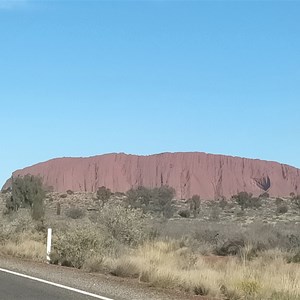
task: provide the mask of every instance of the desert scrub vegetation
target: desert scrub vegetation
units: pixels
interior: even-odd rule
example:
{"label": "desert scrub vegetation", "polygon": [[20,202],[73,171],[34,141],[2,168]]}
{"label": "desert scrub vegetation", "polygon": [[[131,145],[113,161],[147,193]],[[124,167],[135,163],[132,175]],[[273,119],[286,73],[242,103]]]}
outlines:
{"label": "desert scrub vegetation", "polygon": [[[194,236],[172,239],[160,236],[153,239],[145,238],[139,239],[133,244],[116,236],[112,237],[111,232],[101,229],[96,221],[84,228],[80,227],[70,232],[68,228],[65,235],[57,237],[55,248],[61,264],[81,268],[94,272],[106,272],[115,276],[135,278],[137,280],[158,288],[177,289],[187,293],[212,297],[219,299],[251,299],[255,300],[270,299],[300,299],[300,271],[298,261],[299,254],[295,250],[300,248],[300,240],[295,228],[282,228],[279,236],[280,229],[262,224],[245,229],[237,238],[236,234],[243,228],[238,228],[231,233],[232,227],[225,228],[223,233],[220,229],[225,227],[215,223],[207,224],[207,228],[203,228],[203,232],[196,231]],[[216,231],[220,233],[219,241],[215,244],[214,240]],[[214,231],[209,231],[209,225],[215,226]],[[202,252],[204,246],[207,250],[204,256]],[[145,232],[144,227],[139,228]]]}
{"label": "desert scrub vegetation", "polygon": [[[53,251],[51,257],[52,263],[83,269],[90,272],[106,272],[115,276],[130,277],[154,287],[177,289],[187,293],[198,295],[204,295],[218,299],[251,299],[255,300],[270,299],[300,299],[300,268],[296,261],[288,260],[291,256],[291,252],[276,249],[262,250],[254,256],[247,255],[252,251],[251,245],[242,246],[238,255],[221,257],[210,254],[202,255],[199,251],[197,244],[193,246],[190,238],[173,239],[160,237],[154,239],[142,238],[138,235],[133,234],[133,238],[137,239],[135,243],[131,243],[117,236],[113,237],[106,223],[84,220],[71,220],[68,226],[56,230],[53,239]],[[11,255],[30,259],[45,260],[45,236],[44,231],[38,231],[39,227],[32,219],[28,210],[20,209],[17,218],[10,216],[6,221],[1,223],[1,243],[0,250],[1,254]],[[130,215],[132,212],[127,209],[122,212]],[[139,227],[144,233],[146,228]],[[132,223],[123,225],[130,227]],[[121,214],[117,209],[116,215]]]}
{"label": "desert scrub vegetation", "polygon": [[67,230],[57,232],[53,238],[53,250],[51,254],[51,262],[55,264],[72,267],[80,269],[91,257],[97,255],[102,257],[105,254],[109,255],[107,249],[114,246],[109,243],[109,238],[107,235],[101,234],[100,235],[96,228],[91,227],[93,226],[83,227],[80,226],[72,229],[68,228]]}
{"label": "desert scrub vegetation", "polygon": [[146,239],[147,235],[145,224],[145,216],[141,210],[137,209],[131,209],[118,203],[106,202],[99,213],[98,211],[90,220],[86,220],[85,223],[71,223],[67,226],[56,231],[54,238],[52,255],[51,259],[53,263],[78,268],[84,267],[88,269],[94,268],[91,265],[93,261],[102,261],[104,256],[112,258],[132,247],[139,245]]}
{"label": "desert scrub vegetation", "polygon": [[193,252],[180,241],[170,240],[160,241],[146,242],[131,252],[116,259],[104,262],[111,273],[117,276],[136,277],[139,281],[147,283],[154,287],[167,288],[177,288],[189,293],[200,295],[206,295],[220,299],[274,299],[274,295],[282,295],[282,299],[299,299],[300,295],[300,268],[295,264],[287,264],[285,260],[285,254],[280,251],[262,253],[262,255],[252,260],[244,260],[238,257],[223,258],[214,256],[203,256]]}
{"label": "desert scrub vegetation", "polygon": [[158,188],[148,188],[141,186],[139,187],[130,189],[127,193],[126,201],[129,206],[134,208],[138,208],[142,209],[144,213],[150,213],[154,216],[162,216],[166,218],[172,217],[174,212],[173,210],[172,201],[175,196],[175,190],[168,186],[162,186]]}
{"label": "desert scrub vegetation", "polygon": [[[80,195],[69,193],[66,199],[62,200],[59,194],[52,193],[42,221],[37,221],[32,218],[31,209],[22,207],[3,216],[0,222],[0,254],[14,256],[41,261],[45,261],[46,227],[53,227],[53,245],[51,257],[52,263],[76,268],[91,272],[102,272],[116,276],[128,277],[155,287],[179,290],[186,293],[230,300],[239,299],[257,300],[268,299],[286,299],[293,300],[300,299],[299,261],[300,239],[299,222],[268,224],[255,219],[255,223],[231,222],[223,218],[221,213],[234,209],[234,205],[241,211],[240,205],[235,202],[222,199],[216,203],[200,201],[199,197],[194,197],[195,205],[180,206],[182,217],[167,219],[163,212],[173,201],[171,192],[165,187],[159,191],[151,191],[139,188],[131,191],[131,200],[122,195],[118,197],[112,195],[106,200],[106,191],[102,188],[104,200],[95,201],[95,194],[86,200],[86,194],[81,197],[88,203],[85,207],[81,201],[76,202],[76,208],[85,213],[78,218],[66,216]],[[283,216],[290,215],[293,210],[290,201],[285,198],[273,203],[271,213],[276,214],[276,207],[284,204],[289,206],[289,210]],[[209,213],[218,207],[218,221]],[[244,209],[245,214],[252,211],[262,213],[246,205]],[[57,214],[57,203],[61,204],[62,214]],[[10,198],[10,193],[6,193],[2,199]]]}
{"label": "desert scrub vegetation", "polygon": [[232,196],[232,199],[236,201],[236,202],[244,212],[245,208],[259,208],[261,205],[261,199],[263,198],[259,198],[253,197],[254,196],[250,193],[244,192],[240,192],[237,194]]}

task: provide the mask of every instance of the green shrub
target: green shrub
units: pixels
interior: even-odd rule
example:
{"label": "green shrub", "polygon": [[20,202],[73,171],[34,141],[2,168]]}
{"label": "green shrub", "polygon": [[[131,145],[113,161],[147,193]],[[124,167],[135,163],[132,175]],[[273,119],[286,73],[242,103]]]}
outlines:
{"label": "green shrub", "polygon": [[153,201],[153,194],[151,189],[142,186],[138,186],[140,187],[130,189],[126,194],[127,198],[127,203],[133,208],[142,208],[144,212],[148,212],[146,211],[149,210],[149,207]]}
{"label": "green shrub", "polygon": [[219,221],[220,217],[220,208],[218,206],[214,205],[215,206],[212,206],[210,210],[209,217],[210,221]]}
{"label": "green shrub", "polygon": [[103,242],[101,238],[97,233],[97,231],[90,228],[76,228],[71,230],[61,231],[55,234],[53,238],[53,250],[51,255],[51,259],[52,263],[58,264],[71,267],[80,268],[84,265],[85,261],[96,253],[98,254],[101,253]]}
{"label": "green shrub", "polygon": [[246,208],[257,208],[261,206],[262,205],[261,200],[261,198],[256,198],[250,193],[245,192],[241,192],[236,195],[233,195],[232,197],[233,201],[234,199],[239,206],[240,204],[241,209],[243,210]]}
{"label": "green shrub", "polygon": [[115,239],[124,244],[135,246],[139,244],[146,237],[145,228],[145,216],[142,211],[143,210],[128,208],[116,203],[111,203],[109,202],[104,205],[102,209],[99,213],[97,218],[97,222],[102,226],[104,226],[108,233]]}
{"label": "green shrub", "polygon": [[180,210],[178,213],[178,215],[184,218],[189,218],[190,216],[190,210],[186,209],[187,210]]}
{"label": "green shrub", "polygon": [[18,177],[13,179],[12,184],[12,195],[10,199],[7,203],[7,208],[16,211],[20,207],[29,207],[31,210],[33,220],[41,220],[44,216],[44,200],[46,196],[45,190],[43,186],[41,178],[34,176],[28,174],[23,177]]}
{"label": "green shrub", "polygon": [[286,204],[282,204],[278,206],[277,205],[276,212],[278,214],[284,214],[288,212],[288,206]]}
{"label": "green shrub", "polygon": [[276,206],[280,206],[283,202],[283,199],[278,197],[277,197],[275,201]]}
{"label": "green shrub", "polygon": [[83,210],[79,208],[75,207],[71,207],[73,208],[68,209],[66,213],[66,217],[67,216],[70,218],[74,219],[78,219],[82,218],[85,214]]}
{"label": "green shrub", "polygon": [[298,196],[294,196],[292,199],[293,202],[296,207],[296,208],[300,210],[300,195],[296,195]]}
{"label": "green shrub", "polygon": [[241,192],[237,194],[232,196],[232,200],[233,198],[236,202],[241,208],[243,211],[247,206],[247,202],[248,204],[249,200],[252,196],[252,194],[248,194],[247,192]]}
{"label": "green shrub", "polygon": [[200,212],[200,206],[201,202],[200,197],[199,195],[193,195],[191,199],[187,200],[190,202],[190,209],[192,212],[195,219],[199,214]]}
{"label": "green shrub", "polygon": [[97,200],[99,200],[102,206],[106,203],[107,203],[110,198],[112,194],[110,189],[109,189],[104,186],[100,187],[99,187],[96,193]]}
{"label": "green shrub", "polygon": [[288,259],[288,262],[291,263],[300,263],[300,249],[298,249],[298,251],[292,256]]}
{"label": "green shrub", "polygon": [[173,208],[171,204],[172,200],[175,195],[175,191],[173,188],[166,186],[162,186],[158,188],[148,188],[142,186],[130,189],[127,193],[127,202],[130,207],[134,208],[138,208],[142,209],[144,213],[149,212],[156,215],[162,214],[164,217],[168,218],[172,217],[173,213]]}
{"label": "green shrub", "polygon": [[229,240],[216,247],[214,251],[214,254],[222,256],[238,255],[245,246],[245,242],[244,239],[240,238],[242,239],[230,240]]}
{"label": "green shrub", "polygon": [[219,202],[218,202],[221,209],[224,210],[228,205],[228,203],[225,197],[222,197],[220,201],[219,199]]}

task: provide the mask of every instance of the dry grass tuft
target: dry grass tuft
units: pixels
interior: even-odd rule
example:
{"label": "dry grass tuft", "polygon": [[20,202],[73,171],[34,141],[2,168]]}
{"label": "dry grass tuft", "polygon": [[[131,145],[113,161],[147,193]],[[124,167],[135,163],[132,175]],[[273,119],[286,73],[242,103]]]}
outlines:
{"label": "dry grass tuft", "polygon": [[237,299],[274,299],[275,295],[281,295],[285,299],[289,299],[293,300],[300,299],[300,270],[298,265],[286,263],[284,254],[278,250],[269,251],[260,256],[249,261],[234,257],[229,258],[215,257],[215,263],[202,256],[197,256],[184,247],[180,247],[180,243],[176,241],[158,241],[156,242],[148,242],[138,248],[131,253],[111,261],[109,266],[114,274],[118,276],[125,276],[134,277],[138,276],[140,281],[146,282],[155,287],[168,288],[179,288],[187,292],[191,292],[196,295],[208,295],[214,297],[221,297],[232,300]]}
{"label": "dry grass tuft", "polygon": [[10,241],[0,247],[0,253],[4,255],[10,255],[16,257],[34,260],[35,261],[45,261],[46,259],[46,245],[43,243],[38,241],[30,240],[22,240],[18,242],[10,242]]}

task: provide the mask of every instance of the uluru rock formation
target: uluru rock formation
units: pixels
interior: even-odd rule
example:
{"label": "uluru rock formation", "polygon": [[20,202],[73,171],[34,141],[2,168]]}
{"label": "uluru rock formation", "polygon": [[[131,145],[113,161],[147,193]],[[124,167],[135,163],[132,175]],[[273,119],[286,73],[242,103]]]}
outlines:
{"label": "uluru rock formation", "polygon": [[[190,153],[167,153],[145,156],[118,154],[108,154],[85,158],[59,158],[40,163],[14,172],[12,177],[21,176],[28,174],[41,176],[45,185],[53,187],[54,192],[63,192],[67,190],[95,192],[99,186],[106,186],[114,192],[124,192],[133,187],[141,186],[152,187],[158,187],[162,185],[168,185],[176,189],[177,198],[188,198],[197,193],[204,199],[214,199],[222,196],[229,197],[241,191],[246,191],[258,195],[266,191],[272,196],[287,196],[292,192],[298,195],[300,187],[300,170],[290,166],[274,162],[219,155],[215,155],[197,152]],[[7,188],[12,184],[9,179],[3,188]]]}

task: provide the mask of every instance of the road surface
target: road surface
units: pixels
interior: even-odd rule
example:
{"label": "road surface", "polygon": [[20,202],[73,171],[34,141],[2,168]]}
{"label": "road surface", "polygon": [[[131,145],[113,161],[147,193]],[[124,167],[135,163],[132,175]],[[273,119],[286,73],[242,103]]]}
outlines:
{"label": "road surface", "polygon": [[[18,299],[23,300],[63,300],[93,300],[97,299],[108,300],[187,300],[203,299],[201,297],[197,297],[172,290],[165,290],[153,288],[144,283],[138,281],[138,279],[130,279],[117,277],[106,274],[96,273],[88,273],[80,270],[30,261],[0,255],[0,300],[14,300]],[[81,294],[80,291],[85,291],[94,295],[98,295],[99,298]],[[26,277],[17,276],[13,273],[22,274]],[[35,279],[24,278],[31,276]],[[62,285],[65,287],[60,287],[56,285]],[[80,292],[73,292],[75,290]]]}
{"label": "road surface", "polygon": [[32,278],[28,276],[23,277],[12,273],[8,273],[4,270],[0,270],[0,298],[4,300],[60,300],[93,300],[97,299],[110,300],[114,300],[105,297],[99,296],[91,296],[82,294],[80,290],[75,292],[75,289],[69,290],[68,287],[57,286],[56,284],[52,285],[52,283],[41,282],[38,278]]}

